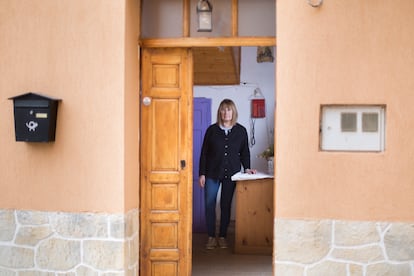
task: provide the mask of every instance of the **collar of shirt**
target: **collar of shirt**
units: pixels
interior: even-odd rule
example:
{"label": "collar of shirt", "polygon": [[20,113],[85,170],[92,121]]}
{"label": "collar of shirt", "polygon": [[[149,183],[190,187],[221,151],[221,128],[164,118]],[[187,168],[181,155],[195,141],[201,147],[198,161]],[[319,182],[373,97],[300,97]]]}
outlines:
{"label": "collar of shirt", "polygon": [[229,132],[231,132],[232,127],[228,127],[228,128],[221,125],[220,126],[220,127],[223,131],[224,129],[224,131],[227,136]]}

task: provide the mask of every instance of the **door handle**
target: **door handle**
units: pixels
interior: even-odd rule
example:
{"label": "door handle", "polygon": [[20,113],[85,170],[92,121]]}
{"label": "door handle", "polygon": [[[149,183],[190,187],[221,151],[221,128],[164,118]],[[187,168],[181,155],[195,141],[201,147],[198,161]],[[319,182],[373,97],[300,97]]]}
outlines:
{"label": "door handle", "polygon": [[181,169],[184,169],[186,166],[186,161],[184,160],[182,160],[180,161]]}
{"label": "door handle", "polygon": [[150,97],[145,97],[142,99],[142,103],[146,106],[149,106],[150,105],[152,100],[151,99]]}

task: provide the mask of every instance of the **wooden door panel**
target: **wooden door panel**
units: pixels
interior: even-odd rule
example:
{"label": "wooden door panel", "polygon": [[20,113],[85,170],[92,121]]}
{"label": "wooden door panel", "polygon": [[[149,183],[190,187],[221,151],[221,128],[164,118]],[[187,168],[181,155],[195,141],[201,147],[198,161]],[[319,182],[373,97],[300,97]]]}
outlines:
{"label": "wooden door panel", "polygon": [[165,249],[169,248],[172,249],[176,249],[178,246],[177,242],[178,238],[178,234],[177,223],[173,222],[171,223],[161,222],[157,222],[153,221],[151,225],[152,229],[151,231],[152,233],[151,237],[152,239],[151,243],[152,247],[152,248]]}
{"label": "wooden door panel", "polygon": [[147,99],[150,104],[142,104],[141,141],[141,236],[140,265],[141,275],[191,275],[191,245],[192,183],[192,130],[187,127],[191,126],[192,114],[192,61],[191,52],[187,49],[144,49],[142,59],[142,99]]}
{"label": "wooden door panel", "polygon": [[179,83],[179,79],[178,77],[179,73],[179,69],[177,65],[155,65],[153,69],[154,71],[153,80],[154,88],[157,87],[170,88],[177,87]]}
{"label": "wooden door panel", "polygon": [[178,275],[178,271],[177,264],[174,262],[154,262],[152,265],[152,270],[154,271],[153,275],[156,276],[174,275]]}
{"label": "wooden door panel", "polygon": [[177,210],[178,208],[178,186],[173,184],[158,184],[154,183],[152,186],[151,202],[152,204],[151,209],[154,210]]}
{"label": "wooden door panel", "polygon": [[179,163],[177,159],[179,156],[178,151],[180,146],[178,141],[179,137],[179,127],[178,122],[171,118],[178,118],[179,103],[178,100],[166,100],[162,99],[160,100],[154,100],[153,104],[152,121],[153,127],[150,131],[152,132],[153,144],[151,156],[152,164],[152,171],[164,171],[177,172]]}

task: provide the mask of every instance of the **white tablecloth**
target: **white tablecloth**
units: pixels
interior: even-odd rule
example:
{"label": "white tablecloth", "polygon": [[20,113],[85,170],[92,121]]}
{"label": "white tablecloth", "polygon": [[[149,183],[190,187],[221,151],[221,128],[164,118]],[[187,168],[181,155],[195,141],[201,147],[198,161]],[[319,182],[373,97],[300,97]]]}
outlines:
{"label": "white tablecloth", "polygon": [[232,181],[250,180],[261,179],[268,178],[272,178],[275,176],[267,174],[260,172],[255,173],[257,174],[250,174],[246,173],[238,172],[231,177]]}

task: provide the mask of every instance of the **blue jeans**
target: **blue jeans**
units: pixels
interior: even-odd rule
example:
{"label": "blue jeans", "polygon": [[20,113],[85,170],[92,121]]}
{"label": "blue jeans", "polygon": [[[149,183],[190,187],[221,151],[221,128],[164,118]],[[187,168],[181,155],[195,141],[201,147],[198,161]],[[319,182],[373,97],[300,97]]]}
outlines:
{"label": "blue jeans", "polygon": [[204,190],[205,200],[205,210],[207,229],[208,235],[211,237],[215,237],[216,229],[216,200],[218,191],[221,183],[222,188],[221,191],[220,207],[221,211],[220,220],[220,224],[219,237],[227,237],[227,229],[230,221],[231,213],[231,206],[236,183],[236,182],[229,180],[221,180],[216,179],[206,178]]}

